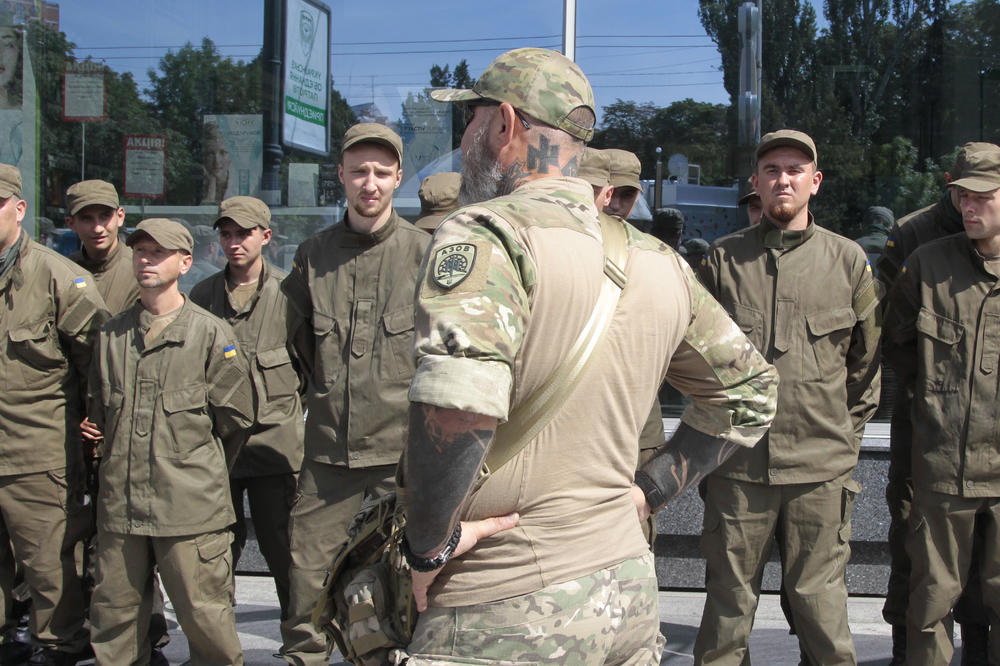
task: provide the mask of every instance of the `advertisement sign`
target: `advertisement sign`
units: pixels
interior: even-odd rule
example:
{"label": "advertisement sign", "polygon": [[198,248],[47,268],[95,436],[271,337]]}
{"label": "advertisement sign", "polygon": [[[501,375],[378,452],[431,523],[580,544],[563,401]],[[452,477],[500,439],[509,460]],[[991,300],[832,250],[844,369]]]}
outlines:
{"label": "advertisement sign", "polygon": [[263,168],[263,117],[256,114],[209,114],[204,116],[202,140],[204,174],[201,200],[203,204],[217,203],[228,197],[239,195],[260,197],[261,180]]}
{"label": "advertisement sign", "polygon": [[330,40],[330,11],[327,6],[313,0],[286,0],[284,23],[284,69],[282,91],[282,141],[284,145],[327,156],[329,152],[329,62]]}
{"label": "advertisement sign", "polygon": [[166,145],[167,136],[130,134],[126,134],[124,140],[124,196],[137,198],[158,199],[165,197]]}
{"label": "advertisement sign", "polygon": [[103,64],[91,61],[78,62],[67,59],[63,76],[63,120],[68,121],[89,122],[104,121],[106,117],[106,84]]}

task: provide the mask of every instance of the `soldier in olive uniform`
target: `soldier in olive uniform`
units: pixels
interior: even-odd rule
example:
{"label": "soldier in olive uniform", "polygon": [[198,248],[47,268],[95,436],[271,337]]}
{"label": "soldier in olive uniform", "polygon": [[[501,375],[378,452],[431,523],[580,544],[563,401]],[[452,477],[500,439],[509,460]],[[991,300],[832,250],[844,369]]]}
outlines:
{"label": "soldier in olive uniform", "polygon": [[[32,241],[21,228],[27,205],[21,197],[21,175],[16,167],[0,164],[0,322],[4,350],[0,360],[0,543],[11,544],[16,562],[24,572],[32,600],[31,634],[41,650],[31,658],[37,664],[74,664],[88,645],[82,585],[77,575],[73,546],[86,533],[87,515],[83,505],[84,479],[78,425],[83,417],[84,393],[94,338],[108,314],[90,274],[61,255]],[[2,566],[0,581],[0,619],[4,631],[16,624],[18,618],[11,615],[13,567]]]}
{"label": "soldier in olive uniform", "polygon": [[289,355],[285,318],[287,303],[279,285],[286,274],[262,259],[262,248],[271,241],[270,210],[263,201],[249,196],[236,196],[225,200],[220,204],[216,222],[221,248],[229,262],[224,270],[196,285],[190,295],[192,301],[231,324],[248,361],[257,396],[255,425],[230,474],[233,505],[237,519],[234,526],[233,561],[235,566],[246,543],[247,529],[244,513],[244,491],[248,498],[258,545],[274,578],[283,622],[288,616],[288,572],[291,562],[288,536],[289,518],[303,453],[303,419],[298,376]]}
{"label": "soldier in olive uniform", "polygon": [[873,277],[862,249],[855,243],[816,225],[807,206],[822,182],[815,145],[808,135],[792,129],[765,134],[757,148],[753,183],[765,210],[761,223],[716,240],[700,267],[700,279],[779,372],[778,413],[771,430],[755,447],[738,452],[707,479],[702,490],[705,503],[702,549],[706,559],[706,603],[694,650],[695,664],[740,664],[748,655],[748,643],[771,539],[777,538],[783,579],[800,646],[810,664],[856,664],[856,657],[847,619],[845,569],[848,562],[851,510],[860,485],[850,477],[857,462],[864,426],[876,410],[879,387],[877,300]]}
{"label": "soldier in olive uniform", "polygon": [[426,177],[419,188],[418,195],[421,205],[421,217],[414,223],[417,227],[432,233],[444,218],[458,207],[458,198],[461,182],[460,174],[452,172],[439,172]]}
{"label": "soldier in olive uniform", "polygon": [[[595,118],[592,90],[581,70],[558,52],[526,47],[499,56],[484,72],[472,90],[436,90],[431,95],[442,101],[464,102],[471,119],[463,137],[462,207],[439,226],[425,262],[417,299],[416,353],[419,365],[410,389],[410,431],[405,460],[407,522],[404,551],[413,569],[414,594],[421,613],[410,648],[410,664],[485,663],[658,663],[662,649],[653,557],[642,535],[639,522],[740,447],[756,443],[773,417],[776,375],[696,280],[681,257],[611,216],[599,218],[591,185],[575,177],[585,141],[592,137]],[[600,291],[623,284],[612,321],[572,393],[509,462],[482,479],[479,473],[499,427],[554,373],[592,315]],[[672,440],[636,473],[638,435],[665,377],[695,399]],[[602,234],[623,232],[625,266],[606,265]]]}
{"label": "soldier in olive uniform", "polygon": [[85,180],[70,186],[66,193],[68,214],[65,225],[80,237],[82,248],[69,257],[74,261],[92,273],[98,289],[112,314],[116,314],[128,308],[137,300],[139,292],[132,270],[131,249],[119,239],[119,231],[124,223],[125,211],[120,205],[117,191],[111,183],[101,180]]}
{"label": "soldier in olive uniform", "polygon": [[327,639],[312,626],[311,614],[321,592],[326,572],[340,544],[347,539],[346,528],[366,497],[381,495],[394,487],[394,470],[406,439],[406,392],[412,375],[413,297],[419,265],[430,237],[395,213],[391,199],[402,178],[400,136],[384,125],[363,122],[346,130],[338,174],[344,186],[349,207],[342,222],[305,240],[297,250],[292,270],[281,286],[288,299],[289,337],[307,380],[304,460],[291,517],[290,607],[281,654],[290,664],[327,664]]}
{"label": "soldier in olive uniform", "polygon": [[[912,501],[911,444],[912,436],[911,397],[903,386],[897,386],[890,431],[890,462],[886,490],[886,499],[891,518],[888,535],[891,565],[883,617],[893,628],[893,665],[906,664],[906,613],[909,603],[910,559],[905,546]],[[964,231],[958,193],[955,188],[948,188],[937,203],[901,217],[892,226],[877,264],[876,277],[881,293],[887,294],[899,276],[908,257],[919,247],[928,242]],[[955,610],[956,620],[961,624],[963,661],[976,652],[985,660],[988,624],[978,588],[977,576],[972,576],[968,593],[963,594]],[[946,183],[962,178],[966,170],[976,168],[975,162],[970,162],[971,156],[993,147],[990,143],[969,142],[959,148],[952,169],[944,174]]]}
{"label": "soldier in olive uniform", "polygon": [[[901,389],[911,398],[912,497],[905,549],[912,561],[906,620],[906,664],[948,664],[953,654],[950,612],[968,586],[973,569],[978,569],[985,618],[995,633],[1000,611],[1000,453],[997,448],[996,407],[1000,395],[996,378],[1000,332],[1000,310],[996,300],[1000,270],[1000,146],[981,144],[966,144],[962,176],[948,184],[957,193],[965,231],[928,242],[910,254],[890,292],[885,320],[884,353],[896,371]],[[990,636],[981,662],[1000,663],[1000,641]]]}
{"label": "soldier in olive uniform", "polygon": [[253,422],[253,390],[247,365],[231,326],[184,298],[177,286],[178,277],[190,268],[193,242],[188,231],[175,221],[154,218],[142,221],[127,241],[133,252],[133,270],[140,289],[140,302],[110,320],[101,330],[90,375],[88,414],[97,428],[84,431],[86,437],[99,438],[99,466],[97,582],[91,604],[92,643],[98,664],[110,666],[143,662],[150,654],[148,627],[153,599],[153,566],[158,566],[162,582],[189,644],[193,664],[243,664],[232,605],[231,525],[235,520],[227,476]]}

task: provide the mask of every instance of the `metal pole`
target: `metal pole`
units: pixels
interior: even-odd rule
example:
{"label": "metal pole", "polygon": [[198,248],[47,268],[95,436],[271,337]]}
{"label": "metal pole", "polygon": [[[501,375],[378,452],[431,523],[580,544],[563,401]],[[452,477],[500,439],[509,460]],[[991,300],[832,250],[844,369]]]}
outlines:
{"label": "metal pole", "polygon": [[662,207],[662,147],[656,147],[656,163],[654,189],[654,212]]}
{"label": "metal pole", "polygon": [[281,98],[283,30],[284,0],[265,0],[265,8],[262,59],[264,68],[263,73],[263,88],[262,92],[264,159],[261,187],[261,197],[268,205],[275,206],[281,205],[280,175],[279,173],[283,155],[280,132],[281,128],[282,102]]}
{"label": "metal pole", "polygon": [[563,52],[566,57],[575,62],[576,22],[576,0],[564,0],[564,18],[563,41]]}
{"label": "metal pole", "polygon": [[85,133],[86,123],[81,121],[81,178],[80,176],[81,181],[86,179],[85,176],[85,144],[86,146]]}

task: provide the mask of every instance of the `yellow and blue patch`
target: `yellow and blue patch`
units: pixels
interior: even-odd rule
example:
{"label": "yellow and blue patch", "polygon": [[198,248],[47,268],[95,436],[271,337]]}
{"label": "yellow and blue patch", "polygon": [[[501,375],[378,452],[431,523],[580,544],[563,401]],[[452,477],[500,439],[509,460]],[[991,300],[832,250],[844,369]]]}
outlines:
{"label": "yellow and blue patch", "polygon": [[87,285],[85,278],[79,277],[74,279],[74,285],[79,289],[85,288]]}
{"label": "yellow and blue patch", "polygon": [[237,354],[236,350],[235,345],[231,344],[226,346],[225,346],[223,350],[224,358],[229,359],[234,358]]}

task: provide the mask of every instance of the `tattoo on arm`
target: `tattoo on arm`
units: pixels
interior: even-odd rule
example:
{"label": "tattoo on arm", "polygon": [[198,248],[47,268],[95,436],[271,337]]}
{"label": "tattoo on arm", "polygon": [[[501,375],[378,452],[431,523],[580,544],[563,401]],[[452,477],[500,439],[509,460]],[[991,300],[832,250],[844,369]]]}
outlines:
{"label": "tattoo on arm", "polygon": [[443,548],[459,521],[461,511],[478,477],[496,430],[497,422],[495,418],[454,409],[447,409],[420,403],[413,403],[410,407],[409,439],[405,459],[404,479],[407,497],[407,539],[414,553],[421,556],[432,556]]}
{"label": "tattoo on arm", "polygon": [[655,511],[701,480],[729,458],[739,446],[727,440],[702,433],[682,423],[674,434],[636,474],[636,482],[643,490],[651,507]]}

